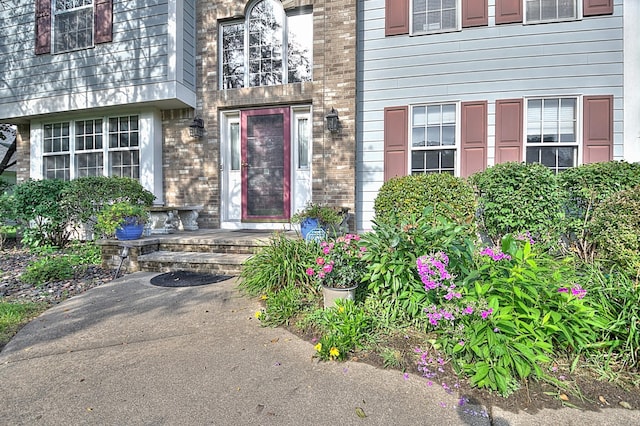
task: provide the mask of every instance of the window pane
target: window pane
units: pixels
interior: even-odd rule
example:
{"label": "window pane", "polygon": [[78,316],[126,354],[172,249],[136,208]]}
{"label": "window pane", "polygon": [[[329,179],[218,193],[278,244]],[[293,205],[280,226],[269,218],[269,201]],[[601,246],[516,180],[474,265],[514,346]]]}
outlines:
{"label": "window pane", "polygon": [[441,124],[441,108],[440,104],[435,106],[428,106],[427,109],[427,124],[431,125],[434,124]]}
{"label": "window pane", "polygon": [[455,123],[456,115],[456,110],[455,105],[450,104],[448,105],[443,105],[442,108],[442,123]]}
{"label": "window pane", "polygon": [[443,170],[449,170],[453,171],[454,170],[455,158],[455,151],[453,150],[442,150],[441,153],[442,153],[441,160],[441,166]]}
{"label": "window pane", "polygon": [[280,5],[271,0],[262,0],[254,5],[249,16],[250,31],[249,44],[250,53],[249,58],[249,66],[256,75],[250,76],[250,86],[282,84],[282,60],[273,60],[281,57],[283,38],[283,13]]}
{"label": "window pane", "polygon": [[234,88],[239,88],[244,86],[244,22],[232,24],[222,26],[222,66],[223,82],[222,86],[227,89]]}
{"label": "window pane", "polygon": [[426,161],[426,169],[429,170],[438,170],[439,168],[440,158],[440,151],[425,151]]}
{"label": "window pane", "polygon": [[413,151],[411,157],[411,161],[412,173],[414,173],[418,172],[423,173],[425,170],[425,155],[424,151]]}
{"label": "window pane", "polygon": [[413,126],[424,126],[425,124],[425,107],[414,107],[413,110]]}
{"label": "window pane", "polygon": [[288,83],[307,81],[312,81],[313,49],[313,16],[310,12],[304,14],[287,16],[287,25],[288,29],[287,38],[287,45],[288,53],[287,57],[288,79]]}
{"label": "window pane", "polygon": [[412,130],[412,146],[415,147],[421,147],[425,146],[425,131],[424,127],[414,127]]}
{"label": "window pane", "polygon": [[443,126],[442,131],[442,145],[455,145],[455,126]]}
{"label": "window pane", "polygon": [[308,119],[304,118],[300,118],[298,121],[297,135],[298,137],[298,168],[309,168],[309,128]]}
{"label": "window pane", "polygon": [[577,148],[569,147],[558,148],[558,169],[564,169],[577,166],[576,158],[576,154]]}
{"label": "window pane", "polygon": [[439,146],[441,145],[440,134],[440,127],[428,127],[427,130],[427,146]]}
{"label": "window pane", "polygon": [[230,131],[231,160],[231,170],[240,170],[240,163],[241,159],[240,152],[240,129],[239,123],[232,123],[231,122],[229,131]]}

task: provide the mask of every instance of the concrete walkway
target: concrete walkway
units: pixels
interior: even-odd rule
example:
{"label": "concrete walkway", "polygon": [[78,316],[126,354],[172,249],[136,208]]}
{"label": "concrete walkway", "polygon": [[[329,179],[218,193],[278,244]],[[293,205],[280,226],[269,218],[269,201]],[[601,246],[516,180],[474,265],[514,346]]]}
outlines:
{"label": "concrete walkway", "polygon": [[584,412],[571,409],[545,410],[534,415],[458,404],[459,396],[447,393],[439,386],[426,386],[426,380],[418,376],[404,377],[401,372],[381,370],[362,363],[317,362],[313,357],[313,346],[282,329],[263,328],[254,317],[259,302],[238,294],[233,280],[207,286],[186,288],[162,288],[149,285],[150,273],[136,273],[91,290],[52,308],[22,329],[0,354],[0,425],[13,425],[329,425],[623,425],[640,424],[640,412],[614,408],[599,412]]}

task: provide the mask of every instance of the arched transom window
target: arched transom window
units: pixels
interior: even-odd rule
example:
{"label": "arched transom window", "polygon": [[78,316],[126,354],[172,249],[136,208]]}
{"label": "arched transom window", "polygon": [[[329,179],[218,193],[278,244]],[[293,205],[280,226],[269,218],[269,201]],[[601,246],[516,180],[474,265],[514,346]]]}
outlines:
{"label": "arched transom window", "polygon": [[278,0],[259,0],[252,5],[245,20],[241,21],[232,21],[221,24],[221,89],[266,86],[307,81],[312,79],[313,22],[311,9],[305,8],[285,12]]}

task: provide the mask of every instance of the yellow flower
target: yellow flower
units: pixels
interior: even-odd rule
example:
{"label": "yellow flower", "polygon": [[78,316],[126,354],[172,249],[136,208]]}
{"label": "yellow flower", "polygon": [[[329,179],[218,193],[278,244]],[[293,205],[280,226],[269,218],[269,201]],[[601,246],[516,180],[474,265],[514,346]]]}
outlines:
{"label": "yellow flower", "polygon": [[318,352],[320,352],[322,349],[322,343],[317,343],[314,347],[314,349]]}
{"label": "yellow flower", "polygon": [[345,309],[343,306],[341,306],[338,308],[338,312],[340,313],[344,313]]}
{"label": "yellow flower", "polygon": [[329,352],[330,357],[337,358],[340,354],[339,350],[335,347],[332,347]]}
{"label": "yellow flower", "polygon": [[263,300],[267,300],[268,296],[266,294],[262,294],[264,295],[261,295],[260,299]]}
{"label": "yellow flower", "polygon": [[254,318],[260,319],[261,315],[262,317],[262,312],[260,311],[256,311],[254,315],[256,317]]}

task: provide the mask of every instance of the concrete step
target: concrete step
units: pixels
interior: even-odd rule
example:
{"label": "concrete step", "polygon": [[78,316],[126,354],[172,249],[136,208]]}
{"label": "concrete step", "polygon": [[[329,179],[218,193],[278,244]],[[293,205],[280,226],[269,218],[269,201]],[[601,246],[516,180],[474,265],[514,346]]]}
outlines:
{"label": "concrete step", "polygon": [[179,270],[186,270],[196,272],[204,272],[208,273],[232,275],[236,276],[240,274],[242,264],[251,254],[199,252],[181,252],[161,250],[138,256],[137,260],[140,271],[155,272],[167,272]]}

